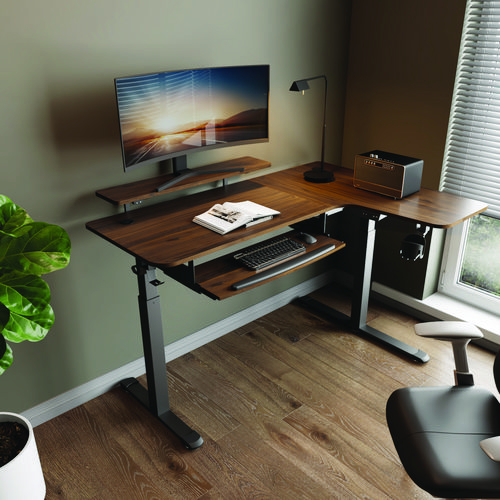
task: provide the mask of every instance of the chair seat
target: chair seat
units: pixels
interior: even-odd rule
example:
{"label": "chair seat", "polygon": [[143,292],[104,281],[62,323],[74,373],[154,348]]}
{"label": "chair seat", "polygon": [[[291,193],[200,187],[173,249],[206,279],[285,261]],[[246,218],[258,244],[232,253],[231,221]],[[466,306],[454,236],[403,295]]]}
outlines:
{"label": "chair seat", "polygon": [[418,486],[435,496],[451,498],[477,497],[486,498],[498,498],[500,489],[500,464],[488,458],[479,445],[480,440],[500,434],[500,403],[490,391],[476,386],[456,387],[417,387],[398,389],[389,398],[386,412],[388,424],[397,452],[407,473]]}

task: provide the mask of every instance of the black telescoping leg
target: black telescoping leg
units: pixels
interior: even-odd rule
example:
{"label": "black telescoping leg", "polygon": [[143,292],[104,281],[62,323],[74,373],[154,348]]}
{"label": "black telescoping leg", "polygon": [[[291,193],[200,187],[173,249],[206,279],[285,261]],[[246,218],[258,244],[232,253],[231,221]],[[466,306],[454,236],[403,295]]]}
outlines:
{"label": "black telescoping leg", "polygon": [[161,283],[156,277],[156,269],[138,260],[132,271],[137,275],[139,291],[138,295],[144,355],[146,367],[147,389],[140,384],[135,378],[129,378],[122,381],[121,386],[141,403],[154,415],[158,418],[177,436],[188,449],[196,449],[204,443],[202,437],[188,426],[171,411],[169,401],[162,321],[160,298],[157,289]]}
{"label": "black telescoping leg", "polygon": [[360,219],[360,237],[354,250],[356,252],[351,311],[351,316],[345,315],[309,297],[304,297],[298,300],[305,308],[315,311],[333,321],[338,321],[348,324],[354,333],[358,333],[373,339],[415,361],[425,363],[430,359],[428,354],[367,325],[367,318],[369,299],[371,288],[371,280],[376,231],[376,222],[381,219],[381,214],[363,213]]}

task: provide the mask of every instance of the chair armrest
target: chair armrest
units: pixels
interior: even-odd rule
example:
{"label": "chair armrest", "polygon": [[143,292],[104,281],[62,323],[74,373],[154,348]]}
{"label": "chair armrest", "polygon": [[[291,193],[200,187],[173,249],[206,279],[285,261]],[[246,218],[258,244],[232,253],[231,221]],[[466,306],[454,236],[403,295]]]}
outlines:
{"label": "chair armrest", "polygon": [[479,328],[470,323],[459,321],[438,321],[434,322],[419,323],[415,325],[415,331],[419,336],[433,338],[440,340],[450,341],[459,340],[470,340],[484,337]]}
{"label": "chair armrest", "polygon": [[500,462],[500,436],[497,436],[485,439],[480,442],[480,446],[489,458],[497,462]]}
{"label": "chair armrest", "polygon": [[469,371],[467,355],[467,345],[473,339],[483,338],[483,334],[476,326],[470,323],[459,321],[439,321],[435,322],[430,322],[415,324],[415,330],[416,334],[423,337],[432,338],[445,341],[450,341],[452,344],[456,368],[455,373],[456,385],[473,385],[474,383],[472,374]]}

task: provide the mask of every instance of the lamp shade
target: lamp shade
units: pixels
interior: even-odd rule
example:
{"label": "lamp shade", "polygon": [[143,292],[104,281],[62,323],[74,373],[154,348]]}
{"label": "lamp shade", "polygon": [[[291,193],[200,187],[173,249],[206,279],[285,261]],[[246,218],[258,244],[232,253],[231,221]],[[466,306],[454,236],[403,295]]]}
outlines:
{"label": "lamp shade", "polygon": [[310,88],[307,80],[298,80],[293,82],[289,90],[292,91],[297,91],[302,92],[309,89]]}

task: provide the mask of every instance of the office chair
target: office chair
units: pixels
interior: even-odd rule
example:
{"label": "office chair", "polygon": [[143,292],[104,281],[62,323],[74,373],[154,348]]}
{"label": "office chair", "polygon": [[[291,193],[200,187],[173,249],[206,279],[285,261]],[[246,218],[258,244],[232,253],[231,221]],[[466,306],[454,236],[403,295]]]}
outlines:
{"label": "office chair", "polygon": [[[473,375],[469,372],[466,348],[470,340],[483,337],[481,331],[470,323],[451,321],[419,323],[414,328],[418,335],[452,342],[455,361],[455,385],[448,387],[413,387],[399,389],[392,393],[387,403],[386,414],[388,425],[394,444],[404,468],[412,480],[421,488],[436,497],[449,498],[500,498],[500,403],[489,390],[474,385]],[[497,354],[493,367],[496,385],[500,389],[500,354]]]}

